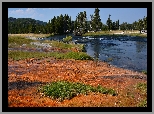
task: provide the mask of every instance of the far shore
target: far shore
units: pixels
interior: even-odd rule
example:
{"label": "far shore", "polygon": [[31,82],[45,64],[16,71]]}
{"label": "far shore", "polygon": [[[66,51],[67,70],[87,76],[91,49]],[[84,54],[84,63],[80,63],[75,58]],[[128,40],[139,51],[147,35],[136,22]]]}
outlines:
{"label": "far shore", "polygon": [[[118,35],[116,36],[122,35],[137,36],[147,38],[147,34],[143,33],[140,33],[140,32],[136,30],[132,31],[130,30],[126,31],[120,30],[117,30],[113,31],[104,31],[92,32],[88,32],[82,35],[83,36],[94,36],[109,35]],[[37,38],[42,37],[40,38],[53,36],[53,34],[39,34],[29,33],[27,34],[9,34],[7,35],[16,36],[31,37],[36,37]]]}
{"label": "far shore", "polygon": [[107,35],[125,35],[134,36],[138,36],[147,38],[147,34],[140,33],[140,32],[136,30],[132,31],[130,30],[126,31],[120,30],[117,30],[113,31],[103,31],[93,32],[89,32],[82,35],[85,36],[94,36]]}
{"label": "far shore", "polygon": [[40,34],[28,33],[29,34],[25,33],[27,34],[7,34],[11,36],[16,36],[29,37],[37,37],[35,38],[42,37],[40,38],[44,37],[48,37],[52,35],[53,34]]}

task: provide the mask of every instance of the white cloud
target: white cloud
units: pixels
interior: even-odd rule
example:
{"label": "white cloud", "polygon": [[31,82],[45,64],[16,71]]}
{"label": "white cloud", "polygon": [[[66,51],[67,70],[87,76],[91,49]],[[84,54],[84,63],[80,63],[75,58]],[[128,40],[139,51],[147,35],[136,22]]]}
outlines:
{"label": "white cloud", "polygon": [[19,9],[15,10],[9,11],[10,14],[20,14],[18,15],[23,14],[24,14],[24,10]]}
{"label": "white cloud", "polygon": [[44,17],[44,14],[39,14],[40,17]]}
{"label": "white cloud", "polygon": [[29,8],[25,9],[24,10],[22,9],[18,9],[10,11],[9,10],[9,15],[21,17],[34,18],[40,16],[38,17],[43,17],[43,14],[40,13],[36,10],[39,8]]}
{"label": "white cloud", "polygon": [[61,8],[49,8],[47,9],[54,10],[59,10]]}
{"label": "white cloud", "polygon": [[59,10],[61,8],[40,8],[43,10]]}
{"label": "white cloud", "polygon": [[36,12],[35,9],[31,8],[29,8],[25,10],[25,13],[31,14]]}

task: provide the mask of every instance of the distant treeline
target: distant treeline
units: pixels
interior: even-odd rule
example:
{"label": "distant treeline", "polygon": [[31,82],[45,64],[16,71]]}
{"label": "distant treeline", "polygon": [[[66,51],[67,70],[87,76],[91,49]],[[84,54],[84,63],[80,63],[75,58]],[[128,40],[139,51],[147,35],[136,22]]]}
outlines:
{"label": "distant treeline", "polygon": [[78,13],[76,17],[76,20],[74,21],[71,20],[71,16],[68,16],[68,14],[62,15],[56,17],[54,16],[49,22],[45,22],[29,18],[17,18],[9,17],[8,20],[8,34],[17,34],[28,33],[32,33],[55,34],[62,34],[75,32],[79,32],[85,33],[91,31],[95,31],[93,32],[104,30],[102,31],[117,30],[140,30],[144,29],[147,30],[147,17],[144,17],[144,18],[134,22],[131,24],[124,22],[121,24],[119,24],[119,20],[115,21],[115,22],[111,20],[111,16],[109,13],[109,18],[107,19],[106,24],[102,23],[100,18],[99,11],[100,11],[99,8],[95,8],[94,14],[89,16],[91,17],[90,21],[87,20],[87,16],[86,11]]}

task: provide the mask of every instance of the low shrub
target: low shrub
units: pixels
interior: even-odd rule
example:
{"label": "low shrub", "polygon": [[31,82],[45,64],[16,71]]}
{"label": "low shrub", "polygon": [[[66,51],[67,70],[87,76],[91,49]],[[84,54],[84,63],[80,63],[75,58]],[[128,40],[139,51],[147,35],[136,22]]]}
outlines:
{"label": "low shrub", "polygon": [[46,96],[48,96],[54,99],[59,99],[57,100],[63,101],[65,99],[71,99],[79,94],[83,94],[86,95],[90,93],[91,92],[98,92],[104,94],[110,94],[114,96],[115,94],[116,96],[116,92],[112,89],[109,89],[101,87],[102,86],[95,87],[88,85],[84,85],[86,84],[72,82],[62,81],[56,81],[58,82],[53,82],[44,86],[39,88],[39,91],[43,93]]}
{"label": "low shrub", "polygon": [[83,52],[68,52],[65,56],[66,59],[70,59],[81,60],[92,60],[94,59],[85,53]]}
{"label": "low shrub", "polygon": [[70,43],[68,42],[72,41],[72,36],[66,36],[66,38],[63,38],[63,42],[66,43]]}

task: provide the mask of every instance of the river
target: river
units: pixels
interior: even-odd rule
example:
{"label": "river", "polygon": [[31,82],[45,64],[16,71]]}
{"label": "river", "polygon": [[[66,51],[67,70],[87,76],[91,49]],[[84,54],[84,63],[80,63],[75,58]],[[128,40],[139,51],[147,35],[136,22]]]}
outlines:
{"label": "river", "polygon": [[[87,54],[93,57],[98,58],[98,60],[107,62],[112,65],[123,68],[136,71],[147,71],[147,38],[136,37],[128,36],[110,36],[104,35],[95,37],[91,37],[87,36],[88,37],[77,36],[73,36],[72,34],[73,40],[74,42],[79,43],[85,44],[85,46]],[[63,35],[57,35],[59,36],[54,36],[49,38],[49,39],[54,40],[63,40],[61,39],[67,36]]]}

